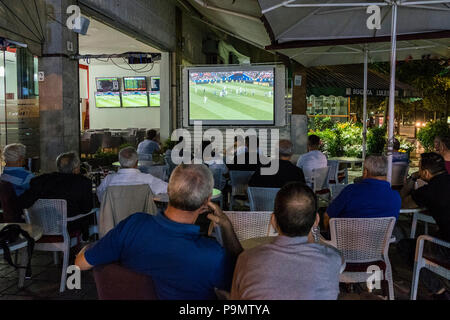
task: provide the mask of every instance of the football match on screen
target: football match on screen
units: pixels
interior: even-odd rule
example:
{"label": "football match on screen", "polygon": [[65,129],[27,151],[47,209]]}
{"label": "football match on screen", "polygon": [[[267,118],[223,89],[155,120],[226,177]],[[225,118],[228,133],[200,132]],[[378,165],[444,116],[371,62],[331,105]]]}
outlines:
{"label": "football match on screen", "polygon": [[273,121],[274,117],[274,71],[272,69],[267,71],[215,72],[189,72],[189,111],[191,120],[214,120],[219,121],[223,120],[240,121]]}

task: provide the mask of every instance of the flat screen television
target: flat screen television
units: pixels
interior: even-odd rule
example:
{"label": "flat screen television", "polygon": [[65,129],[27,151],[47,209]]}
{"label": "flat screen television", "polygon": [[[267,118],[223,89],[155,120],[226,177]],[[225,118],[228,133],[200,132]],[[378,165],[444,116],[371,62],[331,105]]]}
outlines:
{"label": "flat screen television", "polygon": [[141,108],[148,107],[149,105],[147,92],[137,91],[128,91],[126,92],[122,92],[122,104],[124,108]]}
{"label": "flat screen television", "polygon": [[149,93],[150,103],[150,107],[160,107],[160,92],[158,91],[152,91],[150,92]]}
{"label": "flat screen television", "polygon": [[158,91],[159,93],[160,89],[160,77],[151,77],[151,91]]}
{"label": "flat screen television", "polygon": [[120,92],[96,92],[95,96],[96,100],[96,107],[99,108],[119,108],[122,106],[121,103],[121,99]]}
{"label": "flat screen television", "polygon": [[285,68],[280,66],[246,65],[248,66],[230,66],[190,67],[183,69],[183,99],[185,126],[193,126],[195,121],[202,121],[203,125],[219,126],[224,125],[249,126],[267,126],[284,125],[285,113]]}
{"label": "flat screen television", "polygon": [[124,77],[123,79],[124,87],[124,91],[147,91],[147,81],[146,77]]}
{"label": "flat screen television", "polygon": [[96,82],[97,92],[119,92],[120,90],[119,78],[115,77],[109,77],[111,78],[104,77],[100,77],[102,78],[96,78]]}

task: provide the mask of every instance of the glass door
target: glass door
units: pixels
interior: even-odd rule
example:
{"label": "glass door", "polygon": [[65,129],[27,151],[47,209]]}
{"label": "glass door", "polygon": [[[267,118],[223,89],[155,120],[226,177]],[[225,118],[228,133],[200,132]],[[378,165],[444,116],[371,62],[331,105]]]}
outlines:
{"label": "glass door", "polygon": [[27,148],[27,158],[34,158],[39,157],[39,102],[37,66],[38,60],[25,48],[16,48],[6,45],[0,47],[0,147],[1,149],[8,144],[17,143],[24,144]]}

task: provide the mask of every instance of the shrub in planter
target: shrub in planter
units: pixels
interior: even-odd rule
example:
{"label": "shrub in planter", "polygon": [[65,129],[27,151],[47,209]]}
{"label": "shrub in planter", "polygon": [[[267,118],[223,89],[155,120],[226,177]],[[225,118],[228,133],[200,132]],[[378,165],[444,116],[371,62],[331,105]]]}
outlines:
{"label": "shrub in planter", "polygon": [[434,139],[438,136],[442,136],[449,135],[450,131],[449,126],[446,121],[441,120],[437,121],[430,122],[423,128],[418,132],[417,137],[419,141],[425,150],[429,152],[434,150]]}
{"label": "shrub in planter", "polygon": [[387,139],[386,131],[386,127],[382,127],[378,128],[378,127],[370,129],[368,133],[367,140],[367,151],[369,155],[376,154],[382,154],[385,150]]}

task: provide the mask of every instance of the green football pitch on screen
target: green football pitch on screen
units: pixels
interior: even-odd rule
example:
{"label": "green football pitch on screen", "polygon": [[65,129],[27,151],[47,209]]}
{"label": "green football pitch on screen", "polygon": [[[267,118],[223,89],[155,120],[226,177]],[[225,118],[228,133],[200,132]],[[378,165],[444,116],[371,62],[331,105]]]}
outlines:
{"label": "green football pitch on screen", "polygon": [[190,83],[189,95],[190,109],[189,107],[190,120],[225,120],[248,121],[273,121],[274,117],[274,89],[269,85],[229,81],[225,82],[196,84],[193,82]]}
{"label": "green football pitch on screen", "polygon": [[110,96],[112,95],[97,95],[96,98],[96,106],[99,108],[119,108],[121,107],[121,103],[120,96],[118,95]]}
{"label": "green football pitch on screen", "polygon": [[147,94],[129,94],[124,92],[122,95],[122,103],[123,107],[127,108],[136,107],[148,107],[148,99]]}
{"label": "green football pitch on screen", "polygon": [[153,107],[160,107],[160,93],[155,93],[157,94],[152,93],[154,94],[150,94],[150,106]]}

